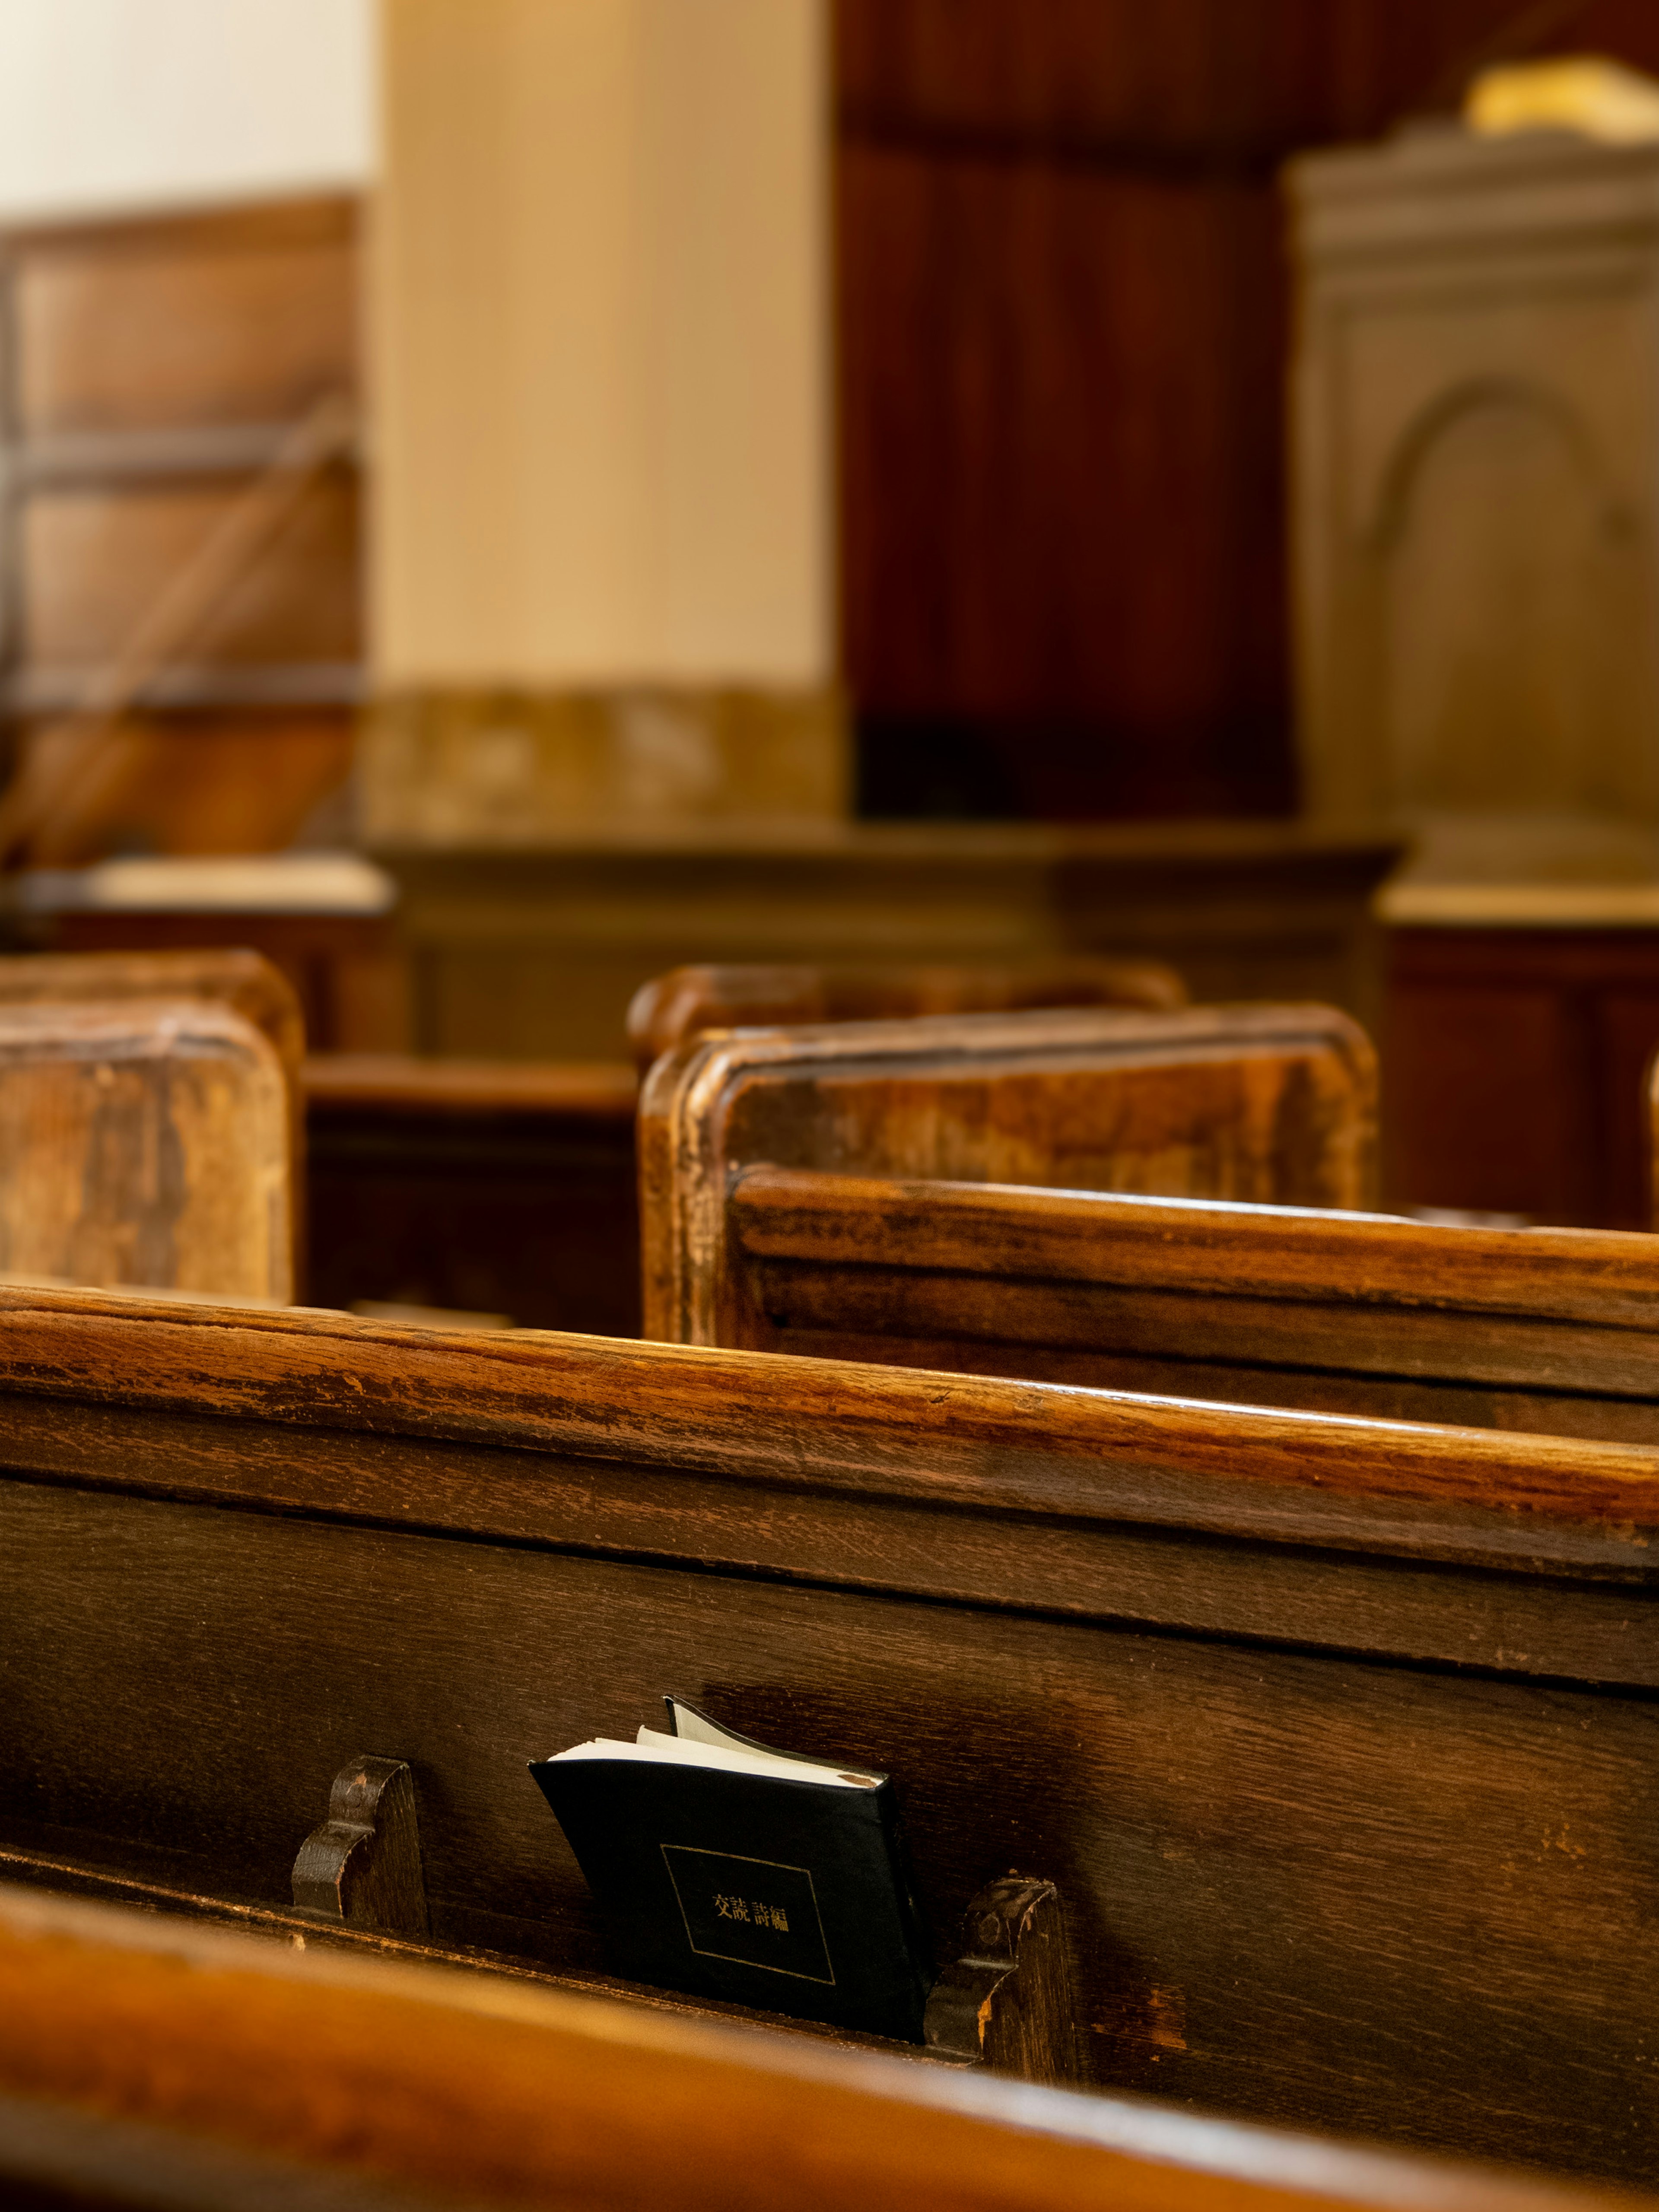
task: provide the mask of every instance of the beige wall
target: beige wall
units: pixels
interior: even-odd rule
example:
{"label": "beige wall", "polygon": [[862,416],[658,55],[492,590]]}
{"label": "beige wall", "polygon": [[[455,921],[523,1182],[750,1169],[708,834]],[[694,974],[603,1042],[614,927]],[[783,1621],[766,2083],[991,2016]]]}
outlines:
{"label": "beige wall", "polygon": [[557,687],[669,684],[815,685],[830,672],[825,65],[823,0],[382,0],[385,175],[377,216],[370,337],[376,393],[374,611],[378,677],[388,687],[506,684]]}

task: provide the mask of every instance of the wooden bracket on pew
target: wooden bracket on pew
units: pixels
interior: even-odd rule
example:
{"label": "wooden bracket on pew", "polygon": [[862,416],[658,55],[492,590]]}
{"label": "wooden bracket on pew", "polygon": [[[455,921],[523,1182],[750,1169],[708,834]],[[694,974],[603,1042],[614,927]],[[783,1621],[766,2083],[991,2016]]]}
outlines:
{"label": "wooden bracket on pew", "polygon": [[925,2008],[924,2040],[930,2056],[949,2063],[980,2067],[1043,2084],[1073,2084],[1079,2079],[1071,1963],[1059,1892],[1051,1882],[1014,1876],[989,1884],[975,1897],[964,1917],[964,1954],[939,1976]]}
{"label": "wooden bracket on pew", "polygon": [[362,1755],[338,1771],[330,1791],[329,1817],[306,1838],[292,1867],[292,1887],[295,1907],[328,1921],[403,1936],[427,1937],[428,1924],[411,1771],[406,1762]]}

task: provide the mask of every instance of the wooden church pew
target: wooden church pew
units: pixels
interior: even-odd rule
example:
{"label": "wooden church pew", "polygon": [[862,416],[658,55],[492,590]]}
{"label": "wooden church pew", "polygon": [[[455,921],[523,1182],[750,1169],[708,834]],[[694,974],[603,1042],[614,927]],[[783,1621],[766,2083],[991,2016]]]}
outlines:
{"label": "wooden church pew", "polygon": [[663,1341],[720,1341],[712,1286],[729,1278],[727,1192],[735,1176],[757,1164],[901,1177],[1001,1182],[1354,1209],[1373,1199],[1376,1085],[1375,1054],[1360,1029],[1334,1008],[1259,1005],[1141,1013],[1109,1010],[1030,1012],[713,1034],[657,1062],[641,1095],[639,1128],[645,1334]]}
{"label": "wooden church pew", "polygon": [[629,1734],[672,1690],[760,1740],[886,1767],[898,1778],[921,1897],[945,1964],[975,1896],[1009,1872],[1058,1886],[1075,1964],[1073,2062],[1085,2080],[1267,2120],[1624,2179],[1652,2173],[1659,2145],[1650,2060],[1659,2039],[1659,1876],[1651,1820],[1659,1673],[1652,1537],[1659,1523],[1659,1454],[1632,1447],[1215,1407],[974,1377],[554,1335],[447,1336],[327,1316],[0,1288],[0,1867],[16,1876],[301,1932],[290,1871],[344,1763],[370,1756],[411,1769],[429,1933],[336,1925],[341,1938],[578,1980],[605,1967],[590,1900],[524,1763],[597,1734]]}
{"label": "wooden church pew", "polygon": [[637,1336],[641,1322],[635,1129],[637,1081],[631,1066],[427,1060],[387,1055],[320,1055],[305,1062],[311,1303],[348,1309],[363,1300],[506,1315],[521,1326]]}
{"label": "wooden church pew", "polygon": [[0,1267],[11,1273],[110,1286],[128,1285],[286,1302],[293,1290],[292,1130],[285,1069],[268,1036],[238,1012],[231,999],[131,997],[63,1002],[0,1002]]}
{"label": "wooden church pew", "polygon": [[890,1180],[757,1166],[738,1173],[727,1196],[725,1235],[705,1249],[708,1273],[686,1303],[720,1345],[1255,1404],[1659,1444],[1659,1238],[1608,1231],[1482,1231],[1373,1216],[975,1184]]}
{"label": "wooden church pew", "polygon": [[637,2212],[1593,2212],[1655,2201],[1388,2154],[1121,2100],[1042,2093],[990,2078],[836,2052],[495,1979],[367,1963],[12,1890],[0,1896],[0,2187],[13,2203],[134,2206],[153,2212],[381,2212],[530,2203]]}
{"label": "wooden church pew", "polygon": [[[256,951],[230,948],[0,955],[0,1005],[70,1004],[131,998],[199,999],[228,1005],[265,1036],[281,1063],[287,1091],[291,1225],[295,1240],[293,1280],[297,1286],[305,1279],[305,1104],[301,1077],[307,1038],[299,999],[283,972]],[[227,1281],[212,1286],[224,1291],[233,1286]]]}
{"label": "wooden church pew", "polygon": [[1145,958],[1080,957],[994,966],[873,964],[859,969],[800,965],[692,965],[674,969],[641,987],[629,1008],[628,1031],[642,1075],[665,1052],[675,1050],[704,1030],[737,1027],[793,1025],[1074,1006],[1170,1010],[1187,1004],[1187,988],[1176,971],[1164,963]]}

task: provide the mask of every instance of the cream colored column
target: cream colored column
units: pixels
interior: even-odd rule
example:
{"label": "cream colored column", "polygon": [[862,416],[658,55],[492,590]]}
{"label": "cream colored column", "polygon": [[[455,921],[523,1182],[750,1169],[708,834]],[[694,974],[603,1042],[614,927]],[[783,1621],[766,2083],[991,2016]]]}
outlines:
{"label": "cream colored column", "polygon": [[697,818],[825,817],[844,807],[844,751],[833,689],[827,220],[828,141],[824,0],[382,0],[385,172],[375,224],[369,341],[374,395],[374,610],[380,707],[365,767],[369,834],[412,842],[540,838]]}

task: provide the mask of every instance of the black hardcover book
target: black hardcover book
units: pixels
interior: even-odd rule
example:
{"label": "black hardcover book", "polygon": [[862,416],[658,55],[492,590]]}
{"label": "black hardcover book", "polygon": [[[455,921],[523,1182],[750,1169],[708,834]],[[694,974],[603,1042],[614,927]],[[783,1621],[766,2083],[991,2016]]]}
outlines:
{"label": "black hardcover book", "polygon": [[615,1969],[632,1980],[902,2039],[920,2042],[932,1964],[912,1890],[893,1785],[886,1775],[769,1750],[723,1729],[690,1706],[666,1698],[672,1735],[641,1728],[635,1743],[596,1740],[530,1766],[565,1834],[599,1906]]}

